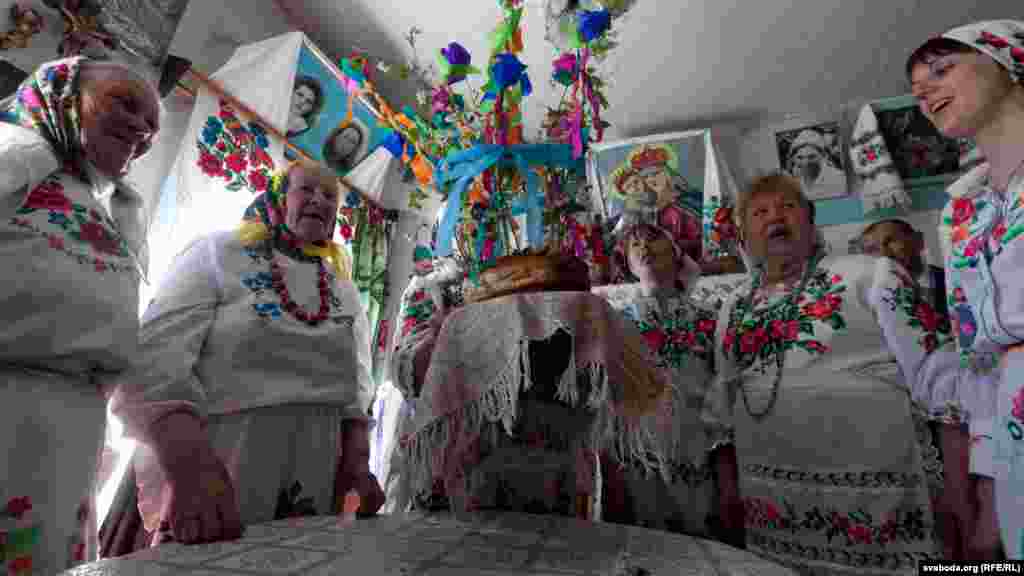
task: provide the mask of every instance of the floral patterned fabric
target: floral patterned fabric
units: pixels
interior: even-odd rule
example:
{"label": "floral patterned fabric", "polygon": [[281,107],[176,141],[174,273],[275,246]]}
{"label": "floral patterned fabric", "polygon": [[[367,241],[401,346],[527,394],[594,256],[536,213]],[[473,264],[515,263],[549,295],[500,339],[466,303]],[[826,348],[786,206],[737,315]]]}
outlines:
{"label": "floral patterned fabric", "polygon": [[[79,146],[77,73],[79,60],[71,59],[43,65],[19,89],[11,107],[0,115],[0,265],[7,272],[0,286],[0,309],[4,313],[0,340],[0,438],[23,439],[30,435],[38,440],[30,443],[0,444],[8,462],[30,459],[38,464],[31,467],[7,466],[0,473],[0,491],[31,498],[44,535],[34,567],[41,573],[58,573],[87,553],[77,510],[83,496],[89,491],[102,442],[105,376],[122,371],[135,353],[138,330],[138,262],[129,249],[125,232],[141,225],[129,220],[113,183],[71,163]],[[31,445],[32,455],[19,453]]]}
{"label": "floral patterned fabric", "polygon": [[663,302],[639,294],[639,284],[619,287],[618,293],[633,287],[631,296],[610,298],[609,302],[636,324],[660,367],[670,372],[675,389],[665,400],[655,417],[663,453],[669,459],[667,474],[661,475],[646,471],[641,463],[635,463],[626,471],[627,489],[632,506],[632,515],[636,523],[645,527],[708,536],[715,494],[712,472],[707,459],[708,443],[700,417],[700,406],[711,380],[717,313],[696,306],[687,298],[670,298]]}
{"label": "floral patterned fabric", "polygon": [[979,419],[970,428],[976,442],[972,445],[971,472],[995,477],[1004,546],[1009,556],[1020,559],[1024,553],[1024,494],[1020,480],[1024,475],[1024,441],[1020,432],[1024,414],[1021,408],[1024,382],[1013,368],[1020,363],[1018,351],[1006,356],[1006,349],[1024,343],[1024,289],[1020,284],[1020,270],[1024,262],[1024,176],[1014,177],[1004,194],[994,190],[989,184],[989,164],[981,164],[949,188],[951,199],[943,212],[940,231],[946,253],[946,272],[948,304],[963,363],[970,370],[974,411]]}
{"label": "floral patterned fabric", "polygon": [[[916,574],[916,560],[939,557],[932,500],[941,481],[941,462],[924,420],[959,412],[958,359],[949,340],[949,329],[913,287],[912,279],[894,261],[857,256],[822,260],[807,277],[802,291],[795,287],[751,300],[748,288],[721,310],[716,348],[718,373],[704,406],[706,419],[722,442],[734,437],[739,465],[740,494],[745,504],[747,543],[752,550],[809,574]],[[786,351],[780,370],[777,352]]]}

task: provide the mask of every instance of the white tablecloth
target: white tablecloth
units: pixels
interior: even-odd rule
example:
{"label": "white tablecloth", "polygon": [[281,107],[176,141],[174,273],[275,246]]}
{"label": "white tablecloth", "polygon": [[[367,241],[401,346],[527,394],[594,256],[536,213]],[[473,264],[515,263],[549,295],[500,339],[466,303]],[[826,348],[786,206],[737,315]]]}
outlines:
{"label": "white tablecloth", "polygon": [[593,523],[564,517],[501,513],[479,513],[457,518],[450,516],[397,515],[347,521],[334,517],[304,518],[251,526],[240,541],[198,546],[165,545],[122,558],[95,563],[64,573],[69,576],[164,576],[183,574],[190,576],[297,575],[312,576],[363,575],[534,576],[560,574],[612,576],[726,575],[792,576],[793,572],[743,551],[710,541],[616,524]]}

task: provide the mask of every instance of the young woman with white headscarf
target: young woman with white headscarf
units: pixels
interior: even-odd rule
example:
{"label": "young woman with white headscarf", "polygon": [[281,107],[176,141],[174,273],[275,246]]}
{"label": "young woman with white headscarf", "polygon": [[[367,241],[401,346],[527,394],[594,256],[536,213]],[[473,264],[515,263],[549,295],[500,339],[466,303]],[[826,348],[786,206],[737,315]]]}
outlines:
{"label": "young woman with white headscarf", "polygon": [[912,53],[905,67],[922,112],[945,136],[973,139],[985,159],[946,190],[951,199],[943,212],[939,231],[946,258],[947,301],[964,366],[970,375],[972,403],[970,471],[976,475],[974,495],[978,506],[973,525],[964,528],[982,557],[993,557],[998,546],[995,516],[998,509],[998,522],[1007,556],[1016,559],[1024,558],[1024,376],[1024,353],[1024,284],[1020,271],[1024,261],[1024,143],[1024,21],[998,20],[960,26],[924,43]]}

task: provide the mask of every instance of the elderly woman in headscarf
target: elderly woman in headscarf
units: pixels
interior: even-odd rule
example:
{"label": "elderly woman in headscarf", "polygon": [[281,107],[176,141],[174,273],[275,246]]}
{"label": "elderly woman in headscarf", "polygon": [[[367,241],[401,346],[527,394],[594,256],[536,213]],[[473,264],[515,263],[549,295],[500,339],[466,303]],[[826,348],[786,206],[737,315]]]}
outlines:
{"label": "elderly woman in headscarf", "polygon": [[274,176],[270,191],[253,202],[240,229],[212,234],[195,241],[179,256],[143,318],[138,352],[112,403],[112,412],[124,421],[126,434],[141,441],[134,463],[139,485],[139,506],[147,531],[155,533],[154,544],[170,538],[187,543],[238,538],[241,526],[290,516],[336,513],[340,501],[353,489],[360,495],[360,513],[373,514],[383,502],[383,494],[369,470],[369,408],[373,393],[368,322],[340,247],[333,240],[340,184],[336,177],[320,165],[297,161]]}
{"label": "elderly woman in headscarf", "polygon": [[1002,20],[963,25],[923,44],[909,58],[906,69],[923,114],[947,137],[974,139],[985,161],[972,169],[947,190],[950,197],[939,226],[946,260],[947,300],[964,365],[970,370],[976,418],[971,421],[970,473],[977,475],[975,495],[979,505],[974,525],[965,528],[975,541],[970,545],[990,558],[999,541],[995,534],[995,509],[1007,556],[1016,559],[1024,558],[1024,377],[1019,376],[1024,365],[1024,284],[1020,271],[1024,258],[1024,242],[1020,241],[1024,218],[1024,21]]}
{"label": "elderly woman in headscarf", "polygon": [[661,447],[668,460],[665,476],[649,471],[640,463],[633,463],[624,472],[613,468],[604,473],[608,501],[604,517],[653,528],[706,536],[712,527],[714,483],[707,457],[708,445],[701,421],[699,408],[711,379],[715,312],[697,307],[687,296],[700,274],[700,267],[684,253],[669,231],[657,225],[654,219],[627,213],[620,222],[612,260],[615,275],[630,283],[594,290],[608,297],[609,303],[636,324],[662,368],[671,372],[674,389],[654,417]]}
{"label": "elderly woman in headscarf", "polygon": [[0,288],[0,305],[4,318],[0,332],[0,448],[3,454],[0,470],[0,499],[16,502],[15,513],[29,504],[41,527],[41,538],[33,566],[39,573],[53,574],[86,557],[84,549],[68,550],[78,526],[76,509],[90,488],[102,442],[105,418],[104,378],[125,368],[135,352],[138,326],[138,293],[144,245],[142,199],[121,181],[133,161],[146,152],[159,129],[160,102],[155,83],[146,70],[127,63],[71,58],[43,64],[22,83],[8,108],[0,113],[0,256],[6,273]]}
{"label": "elderly woman in headscarf", "polygon": [[740,510],[748,549],[809,574],[917,573],[917,561],[942,557],[941,540],[936,533],[937,513],[948,508],[937,450],[927,424],[930,419],[946,421],[964,412],[958,358],[951,344],[949,327],[915,288],[913,280],[897,261],[860,256],[825,257],[814,223],[814,211],[797,181],[786,175],[771,175],[757,179],[738,199],[736,218],[751,271],[750,284],[721,308],[716,336],[715,379],[704,405],[708,424],[717,430],[714,458],[719,474],[720,505],[733,530]]}

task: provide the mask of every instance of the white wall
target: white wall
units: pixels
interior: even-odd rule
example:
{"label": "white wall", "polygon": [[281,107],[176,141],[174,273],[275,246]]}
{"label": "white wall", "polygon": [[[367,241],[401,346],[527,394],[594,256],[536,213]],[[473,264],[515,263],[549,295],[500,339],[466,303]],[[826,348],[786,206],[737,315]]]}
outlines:
{"label": "white wall", "polygon": [[192,0],[183,16],[169,50],[170,53],[191,60],[194,68],[209,75],[225,64],[238,46],[256,42],[292,31],[285,15],[273,0]]}

